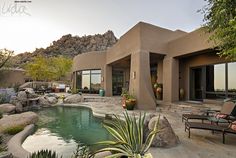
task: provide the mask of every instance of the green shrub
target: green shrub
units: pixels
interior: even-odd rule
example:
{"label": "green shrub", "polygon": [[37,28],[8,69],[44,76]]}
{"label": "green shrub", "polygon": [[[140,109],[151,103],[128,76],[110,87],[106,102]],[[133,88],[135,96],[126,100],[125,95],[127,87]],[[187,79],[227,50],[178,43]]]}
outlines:
{"label": "green shrub", "polygon": [[22,125],[18,125],[20,126],[10,127],[4,130],[4,133],[7,134],[14,135],[18,133],[24,129],[24,126]]}
{"label": "green shrub", "polygon": [[7,101],[7,95],[5,94],[0,94],[0,104],[6,103]]}
{"label": "green shrub", "polygon": [[49,150],[43,150],[36,152],[32,153],[32,155],[28,158],[59,158],[57,154],[56,153],[56,152]]}

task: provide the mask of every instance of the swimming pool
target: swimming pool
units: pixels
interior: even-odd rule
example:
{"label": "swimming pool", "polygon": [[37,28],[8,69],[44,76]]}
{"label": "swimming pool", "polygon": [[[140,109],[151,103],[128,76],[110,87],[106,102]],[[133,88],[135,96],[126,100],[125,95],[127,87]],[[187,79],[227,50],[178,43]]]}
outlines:
{"label": "swimming pool", "polygon": [[91,110],[89,108],[81,107],[66,107],[60,106],[56,107],[45,108],[35,113],[39,114],[39,120],[36,132],[32,135],[27,138],[22,145],[24,149],[30,152],[37,151],[43,149],[50,149],[57,152],[59,155],[63,155],[63,158],[71,157],[71,156],[76,149],[78,143],[91,144],[99,141],[112,139],[108,133],[102,126],[102,119],[94,117]]}

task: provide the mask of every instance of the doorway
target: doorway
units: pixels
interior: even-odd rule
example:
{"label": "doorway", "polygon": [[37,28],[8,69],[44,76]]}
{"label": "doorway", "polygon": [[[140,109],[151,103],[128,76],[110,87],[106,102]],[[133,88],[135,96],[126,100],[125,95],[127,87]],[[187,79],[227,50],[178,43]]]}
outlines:
{"label": "doorway", "polygon": [[121,95],[122,93],[122,89],[124,86],[124,71],[122,70],[116,70],[116,69],[112,71],[112,89],[113,95]]}
{"label": "doorway", "polygon": [[205,76],[204,69],[203,67],[199,67],[197,68],[191,68],[190,73],[190,98],[191,100],[202,101],[204,97],[204,91],[205,91],[204,89],[205,85],[204,87],[205,82],[204,80]]}

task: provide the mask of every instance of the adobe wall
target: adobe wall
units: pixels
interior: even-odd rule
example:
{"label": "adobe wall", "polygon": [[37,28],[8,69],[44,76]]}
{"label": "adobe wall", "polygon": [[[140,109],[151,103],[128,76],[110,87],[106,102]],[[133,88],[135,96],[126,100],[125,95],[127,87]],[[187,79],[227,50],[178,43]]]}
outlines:
{"label": "adobe wall", "polygon": [[24,83],[25,83],[25,79],[27,78],[24,73],[24,71],[20,70],[0,70],[0,88],[4,88],[11,87],[15,85],[20,85]]}

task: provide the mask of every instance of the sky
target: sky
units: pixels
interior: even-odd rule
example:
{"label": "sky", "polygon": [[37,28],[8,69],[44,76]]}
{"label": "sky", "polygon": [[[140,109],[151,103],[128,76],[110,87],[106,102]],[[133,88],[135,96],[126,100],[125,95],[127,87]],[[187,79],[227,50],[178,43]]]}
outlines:
{"label": "sky", "polygon": [[203,15],[196,11],[200,9],[207,3],[203,0],[29,0],[32,2],[24,3],[15,3],[14,0],[0,0],[0,49],[5,48],[15,51],[15,54],[27,51],[31,52],[35,50],[35,48],[45,48],[50,45],[53,41],[58,39],[65,34],[69,34],[81,36],[85,35],[102,34],[108,30],[112,30],[116,37],[120,37],[136,24],[140,21],[146,22],[155,25],[173,30],[179,29],[190,32],[200,27],[203,23]]}

